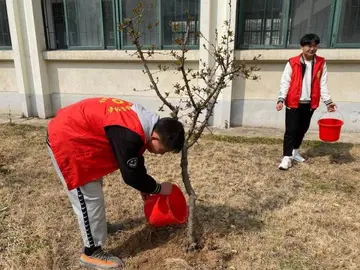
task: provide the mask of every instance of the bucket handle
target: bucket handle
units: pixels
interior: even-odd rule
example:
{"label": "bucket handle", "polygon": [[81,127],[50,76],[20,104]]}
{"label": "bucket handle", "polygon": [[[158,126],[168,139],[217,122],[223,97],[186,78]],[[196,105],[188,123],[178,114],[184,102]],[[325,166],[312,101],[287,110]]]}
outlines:
{"label": "bucket handle", "polygon": [[344,117],[342,113],[338,110],[334,110],[333,112],[329,112],[327,111],[322,114],[319,119],[319,120],[323,118],[324,118],[324,116],[328,114],[328,115],[337,113],[338,114],[341,116],[341,119],[344,123]]}

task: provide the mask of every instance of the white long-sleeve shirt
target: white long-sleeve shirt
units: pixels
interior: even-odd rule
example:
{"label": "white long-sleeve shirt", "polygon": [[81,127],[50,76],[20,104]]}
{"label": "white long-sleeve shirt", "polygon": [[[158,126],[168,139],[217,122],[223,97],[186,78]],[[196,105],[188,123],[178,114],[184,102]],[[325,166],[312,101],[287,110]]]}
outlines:
{"label": "white long-sleeve shirt", "polygon": [[[303,77],[302,90],[301,96],[300,98],[300,102],[311,102],[311,95],[312,73],[312,62],[304,60],[304,62],[306,65],[305,73]],[[283,101],[286,99],[290,84],[292,72],[291,64],[288,62],[285,67],[281,80],[280,85],[280,89],[278,99],[278,101]],[[331,97],[328,89],[327,82],[328,78],[326,62],[325,61],[323,68],[320,84],[320,93],[322,101],[327,105],[332,103]]]}

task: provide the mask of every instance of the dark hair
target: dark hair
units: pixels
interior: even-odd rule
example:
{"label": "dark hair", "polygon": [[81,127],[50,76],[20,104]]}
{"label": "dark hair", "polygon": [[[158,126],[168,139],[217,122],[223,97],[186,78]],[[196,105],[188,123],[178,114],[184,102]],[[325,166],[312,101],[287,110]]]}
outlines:
{"label": "dark hair", "polygon": [[305,35],[301,38],[300,43],[300,45],[302,46],[311,45],[314,41],[317,46],[320,42],[320,37],[315,34],[310,33]]}
{"label": "dark hair", "polygon": [[159,136],[160,137],[160,141],[167,149],[168,150],[172,152],[177,153],[181,151],[184,145],[185,137],[185,133],[184,129],[183,124],[176,119],[174,118],[168,117],[164,117],[166,118],[161,118],[155,125],[154,130]]}

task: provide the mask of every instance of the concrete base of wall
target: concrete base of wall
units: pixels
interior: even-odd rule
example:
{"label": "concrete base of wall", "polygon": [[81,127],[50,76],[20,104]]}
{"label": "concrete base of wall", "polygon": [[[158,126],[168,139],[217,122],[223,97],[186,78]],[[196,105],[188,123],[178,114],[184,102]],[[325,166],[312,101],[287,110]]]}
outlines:
{"label": "concrete base of wall", "polygon": [[[265,127],[280,128],[284,129],[285,123],[285,109],[278,113],[275,108],[275,101],[263,100],[243,100],[237,99],[232,101],[231,108],[231,115],[232,115],[230,123],[232,127],[241,126]],[[338,109],[344,117],[344,123],[343,130],[349,132],[360,132],[360,103],[341,102],[337,103]],[[317,121],[326,110],[325,105],[321,104],[313,116],[310,129],[317,129],[318,127]],[[335,117],[340,118],[341,114],[334,114]]]}
{"label": "concrete base of wall", "polygon": [[[285,116],[285,110],[277,112],[275,108],[275,102],[267,100],[250,100],[236,99],[231,101],[231,112],[230,127],[244,126],[280,128],[284,130]],[[356,102],[352,103],[348,102],[339,102],[337,105],[344,119],[344,123],[343,130],[347,132],[360,132],[360,103]],[[25,95],[14,92],[0,92],[0,114],[8,114],[10,111],[12,115],[22,115],[25,102]],[[53,117],[59,109],[83,99],[103,95],[69,94],[63,94],[55,93],[50,96],[52,112]],[[150,110],[157,112],[160,116],[164,117],[169,115],[168,111],[161,112],[157,111],[162,104],[156,97],[126,96],[113,95],[114,98],[121,98],[135,103],[139,103]],[[317,121],[326,110],[325,106],[321,104],[320,108],[316,111],[313,117],[310,129],[318,129]],[[26,97],[34,104],[41,97],[31,96]],[[220,108],[214,111],[219,113]],[[32,112],[35,116],[38,112]],[[340,117],[341,115],[333,115]]]}
{"label": "concrete base of wall", "polygon": [[0,92],[0,113],[3,114],[7,114],[11,112],[11,114],[17,115],[21,115],[23,111],[24,95],[20,94],[16,92]]}
{"label": "concrete base of wall", "polygon": [[[45,95],[31,95],[27,94],[27,95],[16,92],[0,92],[0,114],[8,114],[10,110],[12,114],[17,115],[32,116],[44,118],[44,114],[48,117],[53,116],[49,113],[44,113],[45,108],[51,108],[50,99]],[[29,106],[25,105],[29,102]]]}

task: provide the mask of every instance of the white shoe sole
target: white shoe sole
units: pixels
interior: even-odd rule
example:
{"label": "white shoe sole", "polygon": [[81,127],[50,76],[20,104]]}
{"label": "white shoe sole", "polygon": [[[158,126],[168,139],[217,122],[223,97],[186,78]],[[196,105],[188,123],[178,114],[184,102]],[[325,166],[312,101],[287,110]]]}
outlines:
{"label": "white shoe sole", "polygon": [[306,159],[302,158],[304,159],[299,159],[292,157],[292,161],[293,160],[299,163],[302,163],[306,161]]}

